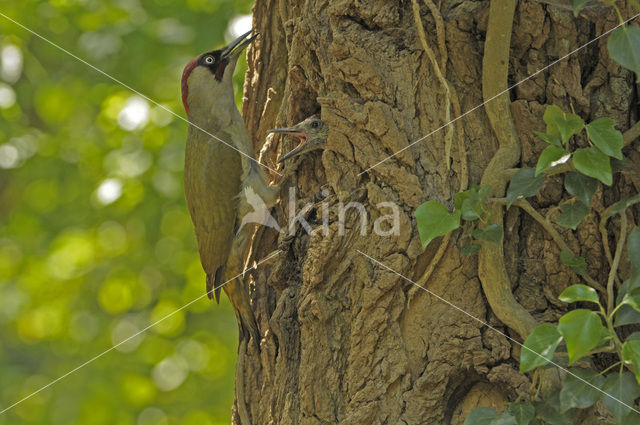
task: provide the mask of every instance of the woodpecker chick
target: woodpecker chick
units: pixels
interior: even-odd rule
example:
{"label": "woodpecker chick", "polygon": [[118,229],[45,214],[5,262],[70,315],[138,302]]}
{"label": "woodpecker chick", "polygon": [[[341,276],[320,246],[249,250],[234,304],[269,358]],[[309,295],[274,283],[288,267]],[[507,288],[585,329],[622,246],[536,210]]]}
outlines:
{"label": "woodpecker chick", "polygon": [[184,68],[182,79],[182,99],[189,122],[188,134],[185,151],[184,185],[187,204],[194,225],[201,262],[206,275],[207,295],[219,301],[220,287],[224,290],[232,303],[238,319],[241,336],[248,338],[247,331],[258,343],[259,333],[249,300],[248,292],[240,275],[244,266],[245,240],[238,240],[235,230],[238,226],[239,215],[243,202],[240,195],[243,191],[243,186],[250,177],[259,194],[259,182],[263,183],[261,171],[253,159],[252,144],[244,122],[235,104],[232,77],[237,59],[243,50],[256,37],[250,30],[222,49],[205,52],[194,59]]}
{"label": "woodpecker chick", "polygon": [[269,133],[282,133],[297,137],[301,143],[295,148],[280,158],[278,162],[282,162],[288,159],[305,153],[314,150],[321,149],[325,149],[327,144],[328,127],[320,118],[320,116],[316,114],[291,127],[285,128],[278,128],[269,130]]}

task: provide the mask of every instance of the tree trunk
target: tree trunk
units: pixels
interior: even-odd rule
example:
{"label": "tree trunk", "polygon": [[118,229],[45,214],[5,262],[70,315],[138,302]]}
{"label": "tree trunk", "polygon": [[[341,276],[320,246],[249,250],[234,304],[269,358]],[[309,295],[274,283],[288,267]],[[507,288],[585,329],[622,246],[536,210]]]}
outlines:
{"label": "tree trunk", "polygon": [[[247,344],[240,346],[233,423],[274,424],[461,424],[469,411],[479,405],[504,409],[504,402],[529,395],[530,377],[518,373],[519,346],[363,255],[368,255],[514,339],[522,342],[528,326],[521,329],[499,313],[489,292],[496,288],[479,255],[465,256],[459,251],[469,237],[458,231],[422,249],[413,214],[422,201],[437,200],[451,206],[453,195],[471,184],[479,184],[505,136],[499,126],[514,124],[519,139],[514,164],[498,163],[500,167],[533,166],[545,145],[532,131],[545,131],[542,116],[546,103],[573,110],[587,121],[603,116],[612,117],[623,132],[637,119],[634,77],[609,59],[605,37],[536,75],[495,101],[507,106],[498,112],[499,123],[488,118],[488,108],[477,108],[452,125],[428,135],[465,111],[472,110],[502,87],[511,86],[618,24],[611,10],[594,6],[575,19],[569,8],[549,5],[547,1],[520,1],[512,14],[509,0],[497,0],[493,7],[508,20],[489,19],[490,1],[426,0],[399,1],[295,1],[255,0],[254,21],[261,35],[250,50],[243,113],[258,150],[263,149],[262,161],[275,168],[276,155],[293,147],[289,138],[267,138],[267,129],[294,124],[319,111],[330,128],[327,150],[302,157],[290,186],[296,188],[296,213],[308,202],[316,204],[305,216],[312,227],[319,229],[328,218],[329,232],[310,235],[298,225],[293,235],[267,230],[254,243],[252,255],[257,261],[279,248],[282,252],[273,263],[262,265],[253,273],[252,300],[263,338],[260,351]],[[495,212],[505,231],[501,255],[508,302],[516,303],[533,324],[556,320],[566,309],[556,295],[580,278],[558,260],[560,249],[540,225],[518,208]],[[590,274],[601,281],[608,266],[597,227],[599,216],[593,212],[575,232],[558,229],[574,252],[587,257]],[[565,197],[561,176],[554,176],[532,202],[543,215],[557,214],[556,207]],[[631,177],[623,175],[611,187],[597,192],[596,210],[632,193]],[[399,206],[399,235],[384,236],[375,231],[374,222],[392,211],[380,202],[392,202]],[[495,29],[497,62],[483,65],[489,25],[504,25]],[[290,219],[289,192],[285,186],[275,214],[281,226]],[[341,233],[339,207],[356,201],[365,205],[367,218],[363,233],[358,209],[347,209]],[[504,187],[492,187],[496,197],[504,196]],[[400,150],[398,155],[370,169],[373,165]],[[506,56],[501,64],[500,47],[506,44]],[[631,8],[622,8],[623,16],[632,16]],[[402,150],[427,134],[423,141]]]}

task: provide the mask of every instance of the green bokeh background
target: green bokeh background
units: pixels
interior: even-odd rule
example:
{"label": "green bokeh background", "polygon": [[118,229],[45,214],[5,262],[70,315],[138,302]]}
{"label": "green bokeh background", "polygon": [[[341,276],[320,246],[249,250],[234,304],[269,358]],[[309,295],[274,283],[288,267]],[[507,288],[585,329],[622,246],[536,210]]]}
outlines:
{"label": "green bokeh background", "polygon": [[[20,50],[23,62],[19,75],[0,75],[0,411],[178,308],[204,294],[204,280],[183,195],[182,174],[186,123],[148,103],[149,121],[133,129],[124,129],[122,111],[135,94],[0,16],[0,52]],[[35,424],[209,425],[230,423],[237,341],[236,319],[225,297],[218,307],[204,297],[132,340],[120,346],[0,416],[0,425]],[[236,16],[251,13],[248,0],[49,0],[0,0],[0,12],[9,16],[184,117],[179,91],[182,68],[194,55],[229,42],[228,23]],[[239,99],[245,64],[242,58],[235,75]],[[99,195],[100,186],[111,189],[111,200]]]}

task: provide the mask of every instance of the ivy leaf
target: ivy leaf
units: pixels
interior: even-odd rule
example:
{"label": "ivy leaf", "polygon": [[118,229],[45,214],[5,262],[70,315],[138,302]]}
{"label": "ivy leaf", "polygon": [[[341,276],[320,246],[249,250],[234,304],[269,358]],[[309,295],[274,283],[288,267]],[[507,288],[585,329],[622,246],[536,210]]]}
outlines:
{"label": "ivy leaf", "polygon": [[561,139],[563,144],[566,145],[570,137],[580,132],[584,126],[584,121],[578,115],[565,113],[562,109],[555,105],[548,105],[542,118],[547,125],[547,133],[553,136],[559,136]]}
{"label": "ivy leaf", "polygon": [[535,172],[535,176],[537,176],[542,172],[547,169],[562,158],[569,155],[564,149],[559,147],[553,146],[547,146],[541,154],[538,160]]}
{"label": "ivy leaf", "polygon": [[594,147],[577,149],[573,154],[573,163],[577,170],[583,174],[597,179],[609,186],[612,184],[612,175],[609,157],[604,154],[596,147]]}
{"label": "ivy leaf", "polygon": [[471,255],[475,253],[481,249],[481,245],[477,244],[466,244],[460,248],[461,253],[465,255]]}
{"label": "ivy leaf", "polygon": [[623,305],[616,311],[615,316],[614,326],[617,327],[626,325],[631,324],[635,324],[640,323],[640,313],[628,305]]}
{"label": "ivy leaf", "polygon": [[517,425],[516,419],[510,414],[506,411],[505,411],[493,420],[492,420],[490,424],[493,425]]}
{"label": "ivy leaf", "polygon": [[589,213],[589,208],[581,202],[574,202],[561,205],[562,213],[557,217],[556,221],[559,225],[570,228],[576,230],[578,225]]}
{"label": "ivy leaf", "polygon": [[507,412],[514,417],[518,425],[528,425],[533,419],[535,415],[535,408],[531,403],[527,402],[514,402],[509,405]]}
{"label": "ivy leaf", "polygon": [[626,305],[628,305],[635,309],[636,311],[640,311],[640,288],[637,288],[627,293],[623,298],[621,302],[621,304]]}
{"label": "ivy leaf", "polygon": [[535,134],[542,139],[547,143],[553,146],[555,146],[559,148],[562,148],[562,143],[561,139],[557,136],[554,136],[546,133],[535,131],[534,132]]}
{"label": "ivy leaf", "polygon": [[567,192],[574,196],[577,196],[583,203],[589,207],[591,206],[591,200],[598,186],[597,180],[582,174],[574,172],[570,172],[565,175],[564,181],[564,185]]}
{"label": "ivy leaf", "polygon": [[477,219],[481,216],[483,208],[481,201],[480,201],[472,196],[462,202],[462,208],[460,209],[462,218],[467,221],[473,221]]}
{"label": "ivy leaf", "polygon": [[498,416],[496,412],[492,409],[485,407],[479,407],[472,410],[466,418],[463,425],[491,425],[492,421]]}
{"label": "ivy leaf", "polygon": [[621,199],[612,207],[607,217],[610,217],[618,213],[635,204],[640,202],[640,194],[635,196]]}
{"label": "ivy leaf", "polygon": [[577,17],[580,11],[584,6],[584,5],[590,1],[591,0],[573,0],[573,8],[574,16]]}
{"label": "ivy leaf", "polygon": [[625,404],[629,406],[633,406],[633,402],[640,394],[640,389],[633,375],[627,371],[623,373],[612,373],[607,376],[602,387],[603,393],[601,393],[600,398],[607,409],[619,420],[625,416],[631,411]]}
{"label": "ivy leaf", "polygon": [[617,158],[612,158],[611,160],[611,164],[612,172],[613,174],[617,173],[621,171],[629,166],[629,162],[625,159],[621,160],[615,159]]}
{"label": "ivy leaf", "polygon": [[584,258],[580,256],[575,255],[569,251],[562,251],[560,255],[561,262],[565,265],[571,267],[576,274],[581,275],[586,274],[586,262]]}
{"label": "ivy leaf", "polygon": [[488,226],[483,230],[481,229],[473,229],[472,236],[477,239],[495,243],[499,243],[502,238],[503,231],[502,227],[496,224],[492,224]]}
{"label": "ivy leaf", "polygon": [[419,233],[424,249],[435,237],[443,236],[449,232],[456,229],[460,226],[460,211],[455,211],[451,214],[444,205],[436,201],[427,201],[418,207],[414,214],[416,218]]}
{"label": "ivy leaf", "polygon": [[615,129],[615,121],[610,118],[599,118],[592,122],[586,126],[587,132],[591,141],[605,154],[620,160],[624,159],[621,150],[623,146],[623,137],[621,132]]}
{"label": "ivy leaf", "polygon": [[604,383],[604,376],[600,375],[595,371],[590,369],[572,368],[565,378],[560,393],[560,403],[562,412],[572,408],[586,408],[592,406],[599,398],[602,393],[598,390]]}
{"label": "ivy leaf", "polygon": [[[635,371],[640,371],[640,340],[628,340],[623,344],[622,353],[622,360],[633,365]],[[640,383],[640,372],[636,377],[637,382]]]}
{"label": "ivy leaf", "polygon": [[461,209],[463,204],[465,200],[469,199],[470,195],[471,189],[470,189],[454,194],[454,208],[457,210]]}
{"label": "ivy leaf", "polygon": [[532,168],[523,168],[516,173],[510,182],[506,197],[507,197],[508,207],[518,198],[524,198],[533,196],[537,194],[544,184],[546,177],[543,175],[535,176],[535,170]]}
{"label": "ivy leaf", "polygon": [[[615,314],[614,326],[617,327],[630,324],[640,323],[640,312],[636,311],[633,307],[627,304],[623,304],[618,309]],[[636,286],[631,286],[631,279],[627,279],[621,286],[616,299],[616,305],[620,305],[629,292],[639,288]],[[638,282],[639,286],[640,282]]]}
{"label": "ivy leaf", "polygon": [[565,289],[559,296],[560,300],[567,303],[571,303],[581,301],[592,302],[600,305],[599,298],[597,292],[592,288],[588,286],[581,284],[575,284]]}
{"label": "ivy leaf", "polygon": [[487,185],[485,186],[479,186],[477,189],[478,195],[480,199],[484,201],[491,192],[491,186]]}
{"label": "ivy leaf", "polygon": [[605,330],[599,315],[593,311],[582,309],[578,309],[569,312],[560,318],[558,325],[558,331],[564,338],[566,342],[570,365],[581,358],[591,350],[597,346]]}
{"label": "ivy leaf", "polygon": [[461,217],[467,221],[472,221],[478,219],[483,213],[486,207],[484,201],[491,191],[491,186],[474,186],[464,192],[460,192],[454,195],[454,204],[456,209],[461,211]]}
{"label": "ivy leaf", "polygon": [[536,327],[527,338],[524,343],[521,351],[520,366],[520,372],[524,373],[549,363],[562,339],[562,337],[555,325],[543,324]]}
{"label": "ivy leaf", "polygon": [[607,44],[610,57],[624,67],[635,72],[636,74],[640,74],[640,51],[637,46],[640,46],[640,29],[636,26],[630,26],[626,25],[614,30],[610,37]]}
{"label": "ivy leaf", "polygon": [[546,401],[533,403],[536,409],[536,416],[547,424],[556,425],[571,425],[573,422],[573,415],[574,411],[570,410],[563,413],[561,412],[562,408],[559,399],[559,392],[556,392],[548,397]]}

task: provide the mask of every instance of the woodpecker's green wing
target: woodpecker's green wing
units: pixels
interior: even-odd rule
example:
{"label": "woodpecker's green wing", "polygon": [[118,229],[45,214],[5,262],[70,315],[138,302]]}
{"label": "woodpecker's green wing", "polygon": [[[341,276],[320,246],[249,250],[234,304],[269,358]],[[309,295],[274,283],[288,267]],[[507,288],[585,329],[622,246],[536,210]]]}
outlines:
{"label": "woodpecker's green wing", "polygon": [[[190,125],[185,152],[185,164],[184,179],[186,200],[195,229],[197,242],[202,265],[207,275],[207,293],[211,299],[214,287],[216,300],[219,301],[220,286],[224,281],[224,269],[230,254],[236,224],[238,204],[238,195],[241,189],[241,180],[242,168],[240,154],[236,151]],[[216,135],[223,140],[231,140],[231,136],[223,131]]]}

